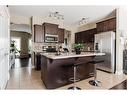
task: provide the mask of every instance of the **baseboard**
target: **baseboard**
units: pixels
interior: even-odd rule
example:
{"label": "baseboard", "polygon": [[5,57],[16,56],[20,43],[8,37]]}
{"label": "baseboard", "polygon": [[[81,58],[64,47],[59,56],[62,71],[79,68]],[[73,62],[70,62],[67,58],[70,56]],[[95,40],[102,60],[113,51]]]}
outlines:
{"label": "baseboard", "polygon": [[115,74],[120,75],[124,74],[123,71],[123,70],[119,71],[116,71]]}

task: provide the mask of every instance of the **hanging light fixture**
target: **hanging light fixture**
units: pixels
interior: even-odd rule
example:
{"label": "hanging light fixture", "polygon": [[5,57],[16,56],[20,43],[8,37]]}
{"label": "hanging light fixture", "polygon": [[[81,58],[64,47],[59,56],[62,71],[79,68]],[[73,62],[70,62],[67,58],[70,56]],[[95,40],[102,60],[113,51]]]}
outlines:
{"label": "hanging light fixture", "polygon": [[64,16],[62,15],[58,12],[50,12],[49,15],[49,17],[60,20],[64,20]]}
{"label": "hanging light fixture", "polygon": [[81,18],[83,19],[79,20],[79,25],[83,25],[89,22],[88,21],[89,18]]}

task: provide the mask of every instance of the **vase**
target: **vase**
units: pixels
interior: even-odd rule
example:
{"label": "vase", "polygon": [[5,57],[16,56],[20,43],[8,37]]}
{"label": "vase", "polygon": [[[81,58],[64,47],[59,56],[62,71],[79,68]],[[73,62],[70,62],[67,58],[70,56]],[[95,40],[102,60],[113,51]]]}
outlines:
{"label": "vase", "polygon": [[81,54],[81,50],[80,49],[76,49],[76,54]]}

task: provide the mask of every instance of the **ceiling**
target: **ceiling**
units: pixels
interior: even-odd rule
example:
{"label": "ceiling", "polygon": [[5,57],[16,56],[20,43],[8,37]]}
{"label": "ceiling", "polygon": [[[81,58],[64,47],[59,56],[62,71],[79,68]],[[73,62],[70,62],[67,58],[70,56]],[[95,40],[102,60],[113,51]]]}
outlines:
{"label": "ceiling", "polygon": [[9,8],[10,10],[10,14],[13,15],[18,15],[30,17],[33,16],[38,16],[47,17],[50,11],[51,12],[58,12],[63,15],[64,15],[64,24],[68,25],[72,25],[77,24],[77,22],[83,18],[89,18],[89,23],[97,21],[104,18],[109,15],[110,15],[112,11],[116,9],[119,6],[43,6],[45,5],[41,6],[32,6],[28,5],[23,6],[19,5],[20,6],[15,5],[17,6],[11,6],[10,4]]}

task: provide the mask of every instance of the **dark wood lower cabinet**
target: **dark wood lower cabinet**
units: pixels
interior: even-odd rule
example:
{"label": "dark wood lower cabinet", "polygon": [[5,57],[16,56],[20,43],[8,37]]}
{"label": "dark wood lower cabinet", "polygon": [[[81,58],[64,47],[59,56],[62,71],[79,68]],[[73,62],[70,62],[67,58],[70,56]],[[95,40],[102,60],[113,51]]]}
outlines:
{"label": "dark wood lower cabinet", "polygon": [[41,56],[38,52],[36,55],[35,53],[35,65],[34,63],[35,67],[35,70],[41,70]]}
{"label": "dark wood lower cabinet", "polygon": [[91,73],[93,73],[93,68],[95,67],[91,64],[87,63],[89,61],[93,59],[93,57],[87,57],[75,58],[77,59],[73,58],[59,59],[57,59],[53,60],[46,57],[42,55],[41,58],[41,76],[42,80],[44,83],[47,89],[54,89],[59,87],[64,86],[68,84],[73,83],[69,81],[69,78],[73,77],[73,67],[68,66],[74,64],[75,64],[83,62],[83,65],[82,65],[78,67],[77,68],[77,77],[81,80],[86,79],[91,77],[90,74]]}

